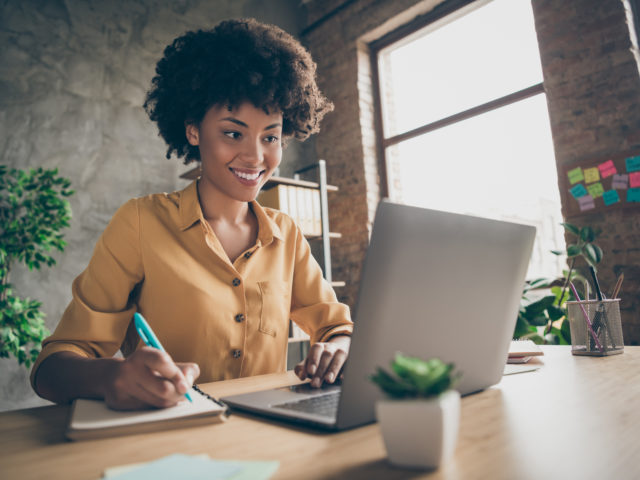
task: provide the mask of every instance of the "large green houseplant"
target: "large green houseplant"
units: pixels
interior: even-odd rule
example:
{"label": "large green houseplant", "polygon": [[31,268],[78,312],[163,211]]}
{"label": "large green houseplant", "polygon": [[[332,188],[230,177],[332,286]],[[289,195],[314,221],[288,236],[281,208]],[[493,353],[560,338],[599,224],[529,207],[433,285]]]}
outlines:
{"label": "large green houseplant", "polygon": [[[514,334],[514,338],[528,338],[539,344],[545,343],[571,345],[570,327],[566,317],[566,301],[575,299],[573,294],[568,287],[570,282],[586,284],[586,279],[576,270],[578,261],[583,261],[587,265],[596,268],[602,259],[603,253],[600,247],[593,242],[600,233],[589,226],[579,227],[566,222],[562,224],[570,238],[574,236],[573,242],[567,245],[566,250],[555,250],[550,252],[556,255],[566,255],[569,263],[569,271],[563,271],[563,277],[559,279],[551,279],[541,278],[525,282],[521,303]],[[548,292],[541,296],[535,293]]]}
{"label": "large green houseplant", "polygon": [[31,270],[38,270],[44,265],[51,267],[57,262],[49,253],[53,250],[63,251],[66,244],[60,230],[69,226],[71,211],[67,197],[73,194],[69,180],[58,175],[57,169],[36,169],[22,170],[0,165],[0,358],[14,357],[28,368],[39,353],[42,341],[48,334],[44,321],[44,313],[40,311],[41,301],[16,296],[9,280],[12,267],[17,263],[23,263]]}

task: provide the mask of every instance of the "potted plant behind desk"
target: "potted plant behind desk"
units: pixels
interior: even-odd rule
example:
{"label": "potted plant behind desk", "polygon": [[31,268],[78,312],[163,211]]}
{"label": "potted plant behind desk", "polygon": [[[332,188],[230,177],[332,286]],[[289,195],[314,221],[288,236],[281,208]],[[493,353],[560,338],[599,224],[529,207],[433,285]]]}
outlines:
{"label": "potted plant behind desk", "polygon": [[563,278],[553,279],[540,278],[527,281],[524,288],[513,338],[520,339],[529,339],[538,344],[552,344],[571,345],[570,325],[567,316],[567,310],[566,301],[575,299],[569,288],[570,282],[582,284],[584,296],[588,297],[589,281],[579,272],[587,266],[597,269],[597,265],[601,262],[603,255],[602,249],[593,242],[601,232],[589,226],[579,227],[566,222],[561,224],[568,233],[569,237],[574,237],[574,243],[569,243],[565,250],[552,250],[553,255],[565,255],[569,261],[569,271],[563,271]]}
{"label": "potted plant behind desk", "polygon": [[35,361],[41,348],[41,342],[49,333],[45,325],[44,314],[40,309],[41,301],[16,296],[9,280],[12,267],[22,262],[31,270],[38,270],[45,265],[50,267],[56,264],[56,259],[49,253],[53,250],[63,251],[66,245],[61,231],[69,226],[71,211],[68,199],[74,192],[70,188],[70,181],[58,175],[58,169],[33,168],[22,170],[0,165],[0,358],[15,357],[19,363],[28,367]]}
{"label": "potted plant behind desk", "polygon": [[391,363],[392,374],[379,367],[371,380],[380,387],[388,398],[376,402],[376,415],[381,429],[386,450],[390,462],[398,466],[418,468],[436,468],[447,460],[454,452],[458,436],[460,412],[460,393],[451,389],[461,375],[453,373],[454,365],[444,363],[436,358],[426,361],[418,358],[397,354]]}

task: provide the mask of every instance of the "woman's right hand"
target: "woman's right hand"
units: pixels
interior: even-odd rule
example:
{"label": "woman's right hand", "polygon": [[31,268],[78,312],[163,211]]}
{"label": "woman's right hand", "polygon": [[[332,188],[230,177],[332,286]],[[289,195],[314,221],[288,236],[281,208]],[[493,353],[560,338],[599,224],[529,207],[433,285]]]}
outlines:
{"label": "woman's right hand", "polygon": [[195,379],[199,376],[200,372],[198,365],[194,363],[175,363],[167,353],[151,347],[144,347],[137,350],[125,359],[117,363],[111,371],[104,386],[104,401],[110,408],[118,410],[131,410],[152,407],[164,408],[176,405],[180,401],[184,399],[184,395],[191,387]]}

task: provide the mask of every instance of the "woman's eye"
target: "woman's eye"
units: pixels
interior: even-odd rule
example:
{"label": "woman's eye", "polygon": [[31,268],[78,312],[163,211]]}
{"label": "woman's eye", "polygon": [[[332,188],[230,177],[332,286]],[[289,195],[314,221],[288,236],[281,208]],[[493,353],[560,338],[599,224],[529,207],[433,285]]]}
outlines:
{"label": "woman's eye", "polygon": [[271,144],[273,143],[277,143],[279,139],[277,136],[272,135],[265,138],[265,140],[266,142]]}
{"label": "woman's eye", "polygon": [[238,139],[242,136],[241,135],[239,132],[233,131],[228,131],[223,133],[225,134],[223,135],[227,136],[232,139]]}

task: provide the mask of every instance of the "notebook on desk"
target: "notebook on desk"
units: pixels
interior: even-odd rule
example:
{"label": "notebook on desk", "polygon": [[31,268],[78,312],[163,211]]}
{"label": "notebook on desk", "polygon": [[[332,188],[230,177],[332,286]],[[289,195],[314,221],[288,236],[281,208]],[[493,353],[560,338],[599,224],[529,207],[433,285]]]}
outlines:
{"label": "notebook on desk", "polygon": [[189,402],[185,400],[170,408],[127,411],[120,411],[109,409],[103,400],[77,399],[73,403],[66,433],[67,438],[74,440],[84,440],[128,434],[148,433],[154,431],[193,426],[224,421],[227,417],[228,411],[227,406],[195,387],[189,392],[194,402]]}
{"label": "notebook on desk", "polygon": [[[463,375],[457,389],[463,394],[479,391],[498,382],[502,375],[515,325],[521,295],[535,235],[535,227],[396,204],[383,200],[378,207],[362,274],[350,353],[341,385],[312,389],[306,384],[227,397],[222,400],[233,408],[332,430],[342,430],[375,421],[374,406],[381,393],[369,379],[376,366],[388,367],[396,352],[424,358],[438,357],[446,362],[453,362]],[[325,413],[309,412],[309,407],[326,409]]]}

